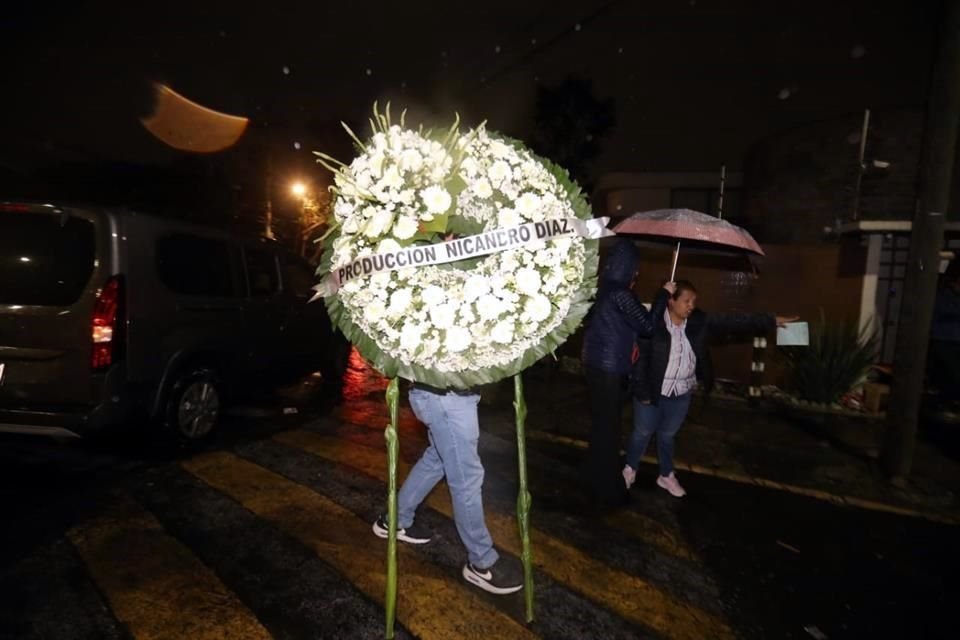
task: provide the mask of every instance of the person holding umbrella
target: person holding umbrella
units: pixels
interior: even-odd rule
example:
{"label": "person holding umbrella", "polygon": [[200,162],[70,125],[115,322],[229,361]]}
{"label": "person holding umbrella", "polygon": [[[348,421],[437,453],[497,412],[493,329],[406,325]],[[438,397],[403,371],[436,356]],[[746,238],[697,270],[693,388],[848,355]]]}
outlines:
{"label": "person holding umbrella", "polygon": [[622,405],[627,397],[627,381],[631,366],[631,356],[636,334],[650,336],[656,318],[664,313],[668,296],[673,290],[673,283],[667,283],[657,296],[649,313],[631,291],[640,262],[639,250],[631,241],[619,238],[610,251],[600,275],[597,299],[590,313],[584,337],[582,358],[585,368],[591,414],[591,428],[585,467],[585,487],[591,504],[614,506],[626,500],[626,487],[617,470]]}
{"label": "person holding umbrella", "polygon": [[667,304],[667,309],[653,317],[654,326],[649,338],[640,337],[639,357],[634,365],[631,377],[631,390],[634,397],[634,428],[628,446],[626,464],[621,473],[627,489],[634,484],[639,461],[651,438],[656,434],[659,469],[658,486],[679,499],[686,493],[676,477],[673,465],[674,439],[687,416],[694,387],[699,383],[707,393],[712,389],[714,378],[707,345],[711,332],[717,330],[735,333],[765,332],[798,319],[765,314],[711,314],[696,308],[697,290],[688,280],[678,280]]}

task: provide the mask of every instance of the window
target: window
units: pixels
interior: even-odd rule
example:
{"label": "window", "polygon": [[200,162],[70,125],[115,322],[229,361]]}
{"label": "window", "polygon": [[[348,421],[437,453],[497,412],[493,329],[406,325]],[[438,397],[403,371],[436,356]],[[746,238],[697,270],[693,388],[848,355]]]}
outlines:
{"label": "window", "polygon": [[95,225],[90,220],[57,214],[41,214],[14,211],[0,213],[0,304],[62,306],[77,302],[93,272],[96,256]]}
{"label": "window", "polygon": [[158,239],[156,249],[158,275],[162,282],[174,292],[187,295],[218,297],[233,297],[236,291],[231,264],[230,247],[224,241],[183,234],[175,234]]}
{"label": "window", "polygon": [[270,296],[279,290],[279,275],[276,258],[273,254],[254,249],[244,249],[245,259],[250,295],[256,297]]}

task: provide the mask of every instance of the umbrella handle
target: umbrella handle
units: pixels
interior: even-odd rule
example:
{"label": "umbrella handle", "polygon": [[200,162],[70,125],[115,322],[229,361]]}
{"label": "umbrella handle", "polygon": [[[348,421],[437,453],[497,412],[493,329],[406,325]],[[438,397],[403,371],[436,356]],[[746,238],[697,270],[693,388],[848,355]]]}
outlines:
{"label": "umbrella handle", "polygon": [[676,248],[673,254],[673,261],[670,279],[670,282],[674,282],[679,253],[680,247],[680,241],[678,240]]}

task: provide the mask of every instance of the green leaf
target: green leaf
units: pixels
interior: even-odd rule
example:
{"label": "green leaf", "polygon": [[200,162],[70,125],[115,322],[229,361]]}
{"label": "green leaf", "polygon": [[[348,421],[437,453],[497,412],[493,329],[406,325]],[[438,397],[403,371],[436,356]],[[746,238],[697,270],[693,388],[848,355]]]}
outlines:
{"label": "green leaf", "polygon": [[484,232],[484,225],[478,221],[457,215],[449,216],[447,227],[447,231],[458,236],[464,236],[478,234]]}
{"label": "green leaf", "polygon": [[434,219],[430,221],[424,221],[420,223],[420,233],[437,233],[442,234],[447,232],[449,215],[447,214],[439,214],[434,216]]}

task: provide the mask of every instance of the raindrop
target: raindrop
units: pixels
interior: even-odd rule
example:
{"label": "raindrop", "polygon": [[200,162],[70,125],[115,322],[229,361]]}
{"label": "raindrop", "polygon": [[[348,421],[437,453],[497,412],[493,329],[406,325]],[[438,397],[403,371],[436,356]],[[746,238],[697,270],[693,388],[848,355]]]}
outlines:
{"label": "raindrop", "polygon": [[290,73],[290,69],[288,66],[284,66],[282,69],[283,74],[285,75],[289,75]]}
{"label": "raindrop", "polygon": [[300,150],[301,146],[299,142],[297,141],[296,140],[293,144],[293,145],[296,150]]}
{"label": "raindrop", "polygon": [[501,49],[500,45],[496,45],[494,50],[498,55],[501,51]]}
{"label": "raindrop", "polygon": [[616,207],[617,212],[618,211],[622,210],[623,207],[622,204],[618,204]]}
{"label": "raindrop", "polygon": [[531,40],[531,45],[535,45],[537,44],[537,40],[535,38]]}
{"label": "raindrop", "polygon": [[591,142],[593,139],[593,135],[591,134],[587,134],[585,138],[587,140],[585,141]]}
{"label": "raindrop", "polygon": [[226,33],[225,31],[221,30],[220,32],[219,30],[219,35],[221,38],[225,38],[227,34]]}
{"label": "raindrop", "polygon": [[865,55],[866,51],[864,45],[857,45],[852,48],[850,55],[854,59],[860,59]]}
{"label": "raindrop", "polygon": [[404,90],[407,86],[407,84],[405,81],[401,81],[400,85]]}
{"label": "raindrop", "polygon": [[441,51],[441,57],[444,57],[444,59],[447,55],[447,51]]}
{"label": "raindrop", "polygon": [[367,68],[364,73],[368,76],[372,76],[372,74],[373,72],[371,68]]}
{"label": "raindrop", "polygon": [[581,29],[582,28],[580,23],[576,23],[574,27],[575,31],[578,31],[578,33]]}
{"label": "raindrop", "polygon": [[618,49],[618,53],[621,54],[622,54],[624,50],[623,47],[619,47]]}
{"label": "raindrop", "polygon": [[784,100],[788,99],[791,95],[791,93],[790,89],[786,88],[779,90],[778,97],[780,100]]}

